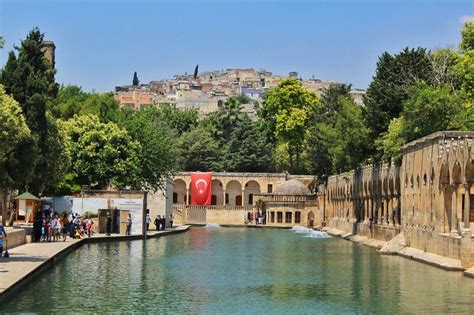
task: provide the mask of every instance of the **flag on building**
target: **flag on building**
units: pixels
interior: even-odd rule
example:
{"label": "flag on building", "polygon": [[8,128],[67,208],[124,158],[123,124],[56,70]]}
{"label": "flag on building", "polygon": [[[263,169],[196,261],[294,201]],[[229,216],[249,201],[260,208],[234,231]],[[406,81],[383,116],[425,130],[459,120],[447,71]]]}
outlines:
{"label": "flag on building", "polygon": [[191,173],[191,205],[211,205],[212,188],[211,190],[212,182],[212,173]]}

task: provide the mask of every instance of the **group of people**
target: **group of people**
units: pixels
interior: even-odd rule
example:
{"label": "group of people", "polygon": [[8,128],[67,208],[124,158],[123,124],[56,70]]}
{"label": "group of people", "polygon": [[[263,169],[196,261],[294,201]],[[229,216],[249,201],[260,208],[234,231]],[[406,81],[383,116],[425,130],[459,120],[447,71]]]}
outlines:
{"label": "group of people", "polygon": [[[166,226],[166,217],[165,215],[161,216],[162,215],[157,215],[154,221],[154,225],[155,225],[157,231],[161,230],[165,230]],[[147,231],[148,229],[149,231],[149,225],[151,222],[151,218],[149,213],[147,213],[146,218]],[[170,226],[172,229],[173,225],[173,218],[171,214],[169,217]]]}
{"label": "group of people", "polygon": [[43,214],[37,216],[33,224],[33,241],[38,242],[48,242],[65,241],[68,235],[72,238],[80,238],[86,236],[90,237],[94,234],[92,227],[94,223],[91,218],[87,219],[76,213],[76,214],[71,213],[68,215],[64,213],[61,215],[55,212],[47,211],[43,211]]}

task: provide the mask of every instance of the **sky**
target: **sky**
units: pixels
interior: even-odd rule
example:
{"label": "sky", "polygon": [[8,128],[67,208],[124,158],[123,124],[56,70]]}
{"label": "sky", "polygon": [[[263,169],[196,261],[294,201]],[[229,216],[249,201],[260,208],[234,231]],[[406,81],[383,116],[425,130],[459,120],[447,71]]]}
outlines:
{"label": "sky", "polygon": [[8,52],[23,39],[33,27],[37,26],[45,35],[45,39],[55,41],[57,77],[58,83],[79,85],[86,91],[109,92],[117,85],[130,84],[136,70],[141,83],[168,78],[176,74],[193,73],[195,65],[199,64],[200,71],[233,68],[263,68],[280,76],[296,70],[303,79],[312,77],[349,83],[358,88],[366,88],[374,75],[378,58],[383,52],[397,53],[405,47],[422,47],[433,49],[449,46],[458,47],[463,21],[474,20],[474,0],[353,0],[273,1],[269,0],[245,1],[178,0],[174,1],[124,0],[0,0],[0,34],[6,41],[4,49],[0,51],[0,67],[4,66]]}

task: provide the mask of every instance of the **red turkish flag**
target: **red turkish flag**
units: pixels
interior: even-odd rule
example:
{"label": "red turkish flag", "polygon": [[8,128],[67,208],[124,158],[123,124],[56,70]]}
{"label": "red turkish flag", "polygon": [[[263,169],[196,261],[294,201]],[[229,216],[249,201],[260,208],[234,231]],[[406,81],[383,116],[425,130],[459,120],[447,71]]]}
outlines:
{"label": "red turkish flag", "polygon": [[212,183],[212,173],[191,173],[191,205],[211,205]]}

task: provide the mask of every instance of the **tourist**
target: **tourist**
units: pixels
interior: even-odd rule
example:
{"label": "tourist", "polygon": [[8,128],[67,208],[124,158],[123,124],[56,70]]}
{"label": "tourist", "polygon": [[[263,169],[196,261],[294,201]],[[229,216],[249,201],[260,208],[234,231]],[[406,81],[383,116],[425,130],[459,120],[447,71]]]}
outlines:
{"label": "tourist", "polygon": [[164,214],[163,217],[161,219],[161,229],[164,230],[165,230],[166,224],[166,217]]}
{"label": "tourist", "polygon": [[42,217],[39,215],[38,214],[33,224],[33,233],[34,237],[33,242],[39,242],[41,239],[42,220]]}
{"label": "tourist", "polygon": [[110,216],[110,214],[107,215],[106,224],[106,235],[109,236],[110,236],[111,232],[111,228],[112,220]]}
{"label": "tourist", "polygon": [[160,221],[161,219],[159,215],[157,215],[154,221],[154,225],[156,226],[156,230],[159,231],[160,227]]}
{"label": "tourist", "polygon": [[126,235],[131,235],[132,219],[131,214],[129,213],[127,218],[127,222]]}
{"label": "tourist", "polygon": [[169,217],[170,223],[170,228],[173,228],[173,218],[171,213]]}
{"label": "tourist", "polygon": [[88,237],[91,237],[92,233],[91,229],[92,229],[93,222],[91,218],[90,217],[87,221],[86,225],[86,229]]}
{"label": "tourist", "polygon": [[149,228],[149,225],[151,221],[150,215],[148,212],[146,215],[146,229],[148,232]]}
{"label": "tourist", "polygon": [[52,240],[54,243],[57,239],[57,219],[55,215],[54,214],[50,223],[51,232],[51,236]]}
{"label": "tourist", "polygon": [[[7,247],[7,236],[6,229],[2,224],[0,221],[0,258],[3,257],[3,252],[4,246],[5,246],[5,250]],[[5,243],[5,245],[3,244]]]}

